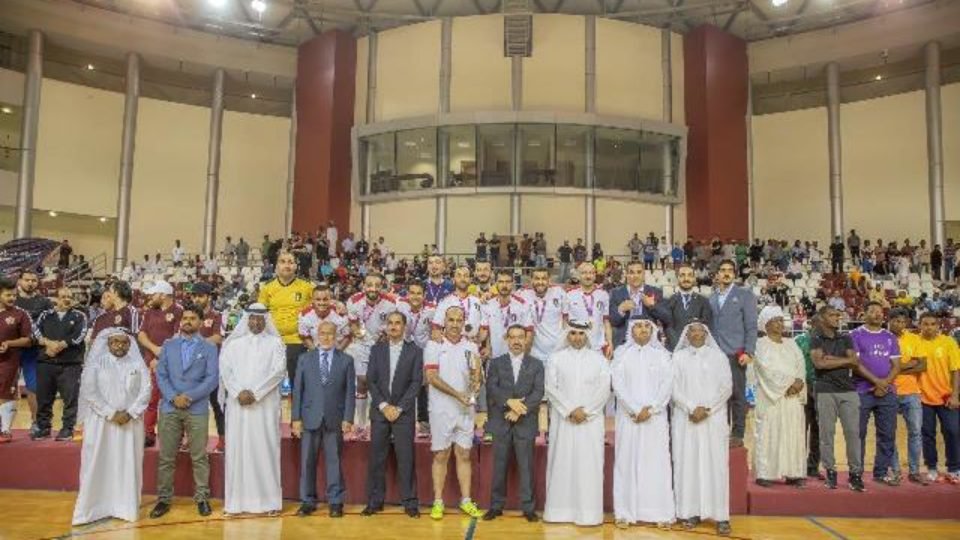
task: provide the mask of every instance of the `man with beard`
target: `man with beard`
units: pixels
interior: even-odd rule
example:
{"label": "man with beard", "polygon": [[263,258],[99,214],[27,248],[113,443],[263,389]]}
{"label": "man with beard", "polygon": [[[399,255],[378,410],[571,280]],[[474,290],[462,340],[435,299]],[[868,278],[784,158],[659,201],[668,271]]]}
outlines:
{"label": "man with beard", "polygon": [[[532,272],[530,287],[520,291],[530,308],[533,327],[530,354],[542,362],[546,368],[550,355],[557,349],[564,332],[564,313],[566,301],[566,292],[563,287],[551,283],[549,270],[545,268],[537,268]],[[545,436],[549,422],[549,402],[545,400],[539,411],[539,429],[541,437]]]}
{"label": "man with beard", "polygon": [[382,275],[373,273],[366,276],[363,283],[363,290],[350,298],[346,307],[353,337],[353,341],[346,351],[353,359],[357,383],[356,418],[355,425],[358,430],[357,435],[364,435],[368,422],[366,374],[371,347],[382,338],[387,326],[387,316],[397,310],[394,298],[383,292],[385,279]]}
{"label": "man with beard", "polygon": [[436,305],[447,296],[453,292],[454,287],[452,283],[444,277],[445,265],[443,258],[438,255],[433,255],[428,257],[427,262],[427,272],[428,276],[424,284],[426,301]]}
{"label": "man with beard", "polygon": [[303,310],[299,316],[298,323],[298,332],[306,349],[311,350],[316,347],[317,333],[320,324],[324,322],[332,322],[336,328],[337,343],[336,348],[343,351],[351,342],[351,332],[349,320],[338,312],[332,289],[327,285],[323,283],[315,288],[312,293],[312,304]]}
{"label": "man with beard", "polygon": [[[223,340],[223,315],[212,307],[212,286],[206,282],[199,282],[194,284],[191,290],[191,301],[204,312],[199,331],[200,336],[219,348]],[[214,451],[219,453],[224,451],[225,440],[224,411],[219,399],[219,387],[210,393],[209,400],[213,413],[218,436],[218,441]]]}
{"label": "man with beard", "polygon": [[313,284],[297,277],[297,262],[294,254],[283,250],[277,255],[276,270],[276,278],[261,286],[257,302],[266,306],[286,346],[287,377],[292,385],[295,375],[299,356],[305,350],[298,329],[298,316],[310,303]]}
{"label": "man with beard", "polygon": [[627,264],[626,278],[627,284],[616,288],[610,293],[609,318],[613,336],[613,348],[625,343],[627,337],[626,332],[629,321],[635,319],[647,319],[652,318],[652,310],[658,302],[662,301],[662,291],[658,288],[645,284],[645,275],[644,264],[638,261],[632,261]]}
{"label": "man with beard", "polygon": [[[35,324],[42,313],[53,308],[53,303],[45,296],[38,293],[39,278],[36,271],[27,269],[21,272],[18,282],[18,295],[15,305],[30,314],[31,321]],[[42,347],[35,345],[24,348],[21,352],[21,368],[26,389],[28,405],[31,413],[32,432],[36,426],[37,404],[37,361]]]}
{"label": "man with beard", "polygon": [[445,314],[447,309],[456,306],[461,308],[465,315],[465,319],[463,331],[468,339],[475,340],[478,336],[482,323],[481,300],[468,292],[471,281],[470,268],[461,265],[454,270],[454,287],[453,292],[442,299],[437,305],[433,320],[433,340],[438,342],[442,341],[442,329],[445,323]]}
{"label": "man with beard", "polygon": [[116,327],[125,329],[131,334],[135,336],[139,333],[141,316],[137,308],[132,305],[133,293],[129,284],[125,281],[117,280],[107,284],[101,298],[101,304],[106,311],[96,317],[91,327],[91,341],[95,339],[99,333],[108,328]]}
{"label": "man with beard", "polygon": [[597,273],[593,265],[587,261],[578,266],[580,285],[567,293],[567,303],[565,307],[564,316],[567,321],[576,320],[589,324],[589,342],[592,349],[603,353],[608,359],[612,358],[613,350],[613,341],[612,330],[609,320],[609,314],[610,298],[608,293],[596,284]]}
{"label": "man with beard", "polygon": [[148,448],[155,445],[157,430],[158,406],[161,395],[156,379],[156,373],[160,352],[165,341],[175,336],[180,328],[182,309],[175,301],[173,288],[168,282],[161,280],[143,292],[150,296],[143,314],[138,339],[145,360],[150,368],[153,378],[151,399],[144,417],[146,433],[145,443]]}
{"label": "man with beard", "polygon": [[[432,328],[432,321],[435,315],[436,306],[430,303],[425,302],[423,284],[419,282],[412,282],[408,285],[406,296],[398,300],[397,305],[398,311],[404,314],[406,318],[405,330],[406,334],[405,339],[424,349],[431,338]],[[428,394],[426,385],[422,384],[417,397],[417,437],[428,437],[430,432],[428,409]]]}
{"label": "man with beard", "polygon": [[654,318],[663,325],[667,340],[667,348],[672,351],[675,347],[681,333],[686,326],[695,320],[700,321],[710,326],[713,314],[708,299],[695,291],[696,281],[696,275],[691,263],[682,263],[676,271],[678,283],[678,289],[672,296],[661,301],[652,307],[650,311]]}
{"label": "man with beard", "polygon": [[490,262],[486,261],[479,261],[475,264],[474,273],[474,283],[469,287],[470,293],[478,297],[484,302],[497,294],[496,290],[496,286],[493,280],[493,274]]}
{"label": "man with beard", "polygon": [[21,350],[32,345],[32,328],[29,314],[15,305],[17,296],[15,283],[0,277],[0,443],[12,442],[13,421],[16,414],[16,401],[18,397],[17,385],[20,365]]}

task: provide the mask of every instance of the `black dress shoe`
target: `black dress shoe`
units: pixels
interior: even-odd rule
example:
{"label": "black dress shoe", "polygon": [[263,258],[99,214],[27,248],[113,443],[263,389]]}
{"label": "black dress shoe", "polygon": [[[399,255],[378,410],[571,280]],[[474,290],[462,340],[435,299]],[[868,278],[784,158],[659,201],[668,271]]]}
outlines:
{"label": "black dress shoe", "polygon": [[199,515],[205,517],[209,516],[212,512],[211,506],[208,501],[204,500],[197,503],[197,508]]}
{"label": "black dress shoe", "polygon": [[768,488],[772,487],[774,483],[772,481],[765,479],[756,479],[755,483],[759,486],[766,488]]}
{"label": "black dress shoe", "polygon": [[524,512],[523,516],[527,521],[532,523],[540,521],[540,517],[537,515],[535,511],[530,511],[532,512]]}
{"label": "black dress shoe", "polygon": [[343,504],[337,504],[335,505],[330,505],[329,510],[329,516],[332,518],[340,518],[344,516],[343,509]]}
{"label": "black dress shoe", "polygon": [[411,518],[420,518],[420,513],[419,508],[415,507],[409,507],[405,509],[405,511],[406,515]]}
{"label": "black dress shoe", "polygon": [[155,438],[150,437],[146,437],[144,443],[145,448],[151,448],[155,446],[156,446],[156,442]]}
{"label": "black dress shoe", "polygon": [[170,509],[170,504],[166,502],[158,502],[152,510],[148,516],[153,519],[159,518],[168,513]]}
{"label": "black dress shoe", "polygon": [[59,442],[68,441],[72,441],[74,434],[72,429],[61,429],[55,438],[55,441],[61,441]]}
{"label": "black dress shoe", "polygon": [[502,515],[502,511],[495,509],[490,509],[481,517],[485,521],[491,521]]}
{"label": "black dress shoe", "polygon": [[359,513],[363,516],[371,516],[383,510],[383,506],[379,507],[368,505]]}
{"label": "black dress shoe", "polygon": [[299,508],[296,514],[299,517],[305,517],[310,515],[314,513],[316,509],[316,506],[311,504],[303,503]]}

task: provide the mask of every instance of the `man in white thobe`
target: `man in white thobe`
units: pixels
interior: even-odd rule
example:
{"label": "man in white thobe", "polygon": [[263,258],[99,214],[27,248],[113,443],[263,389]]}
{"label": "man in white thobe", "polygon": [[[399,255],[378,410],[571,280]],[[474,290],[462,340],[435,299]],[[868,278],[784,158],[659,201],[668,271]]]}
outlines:
{"label": "man in white thobe", "polygon": [[603,482],[604,460],[604,407],[610,394],[610,366],[603,354],[590,346],[588,335],[590,328],[589,322],[574,320],[569,323],[563,347],[553,354],[547,364],[545,379],[545,391],[551,406],[550,438],[546,476],[546,499],[543,517],[545,522],[570,522],[584,526],[600,525],[603,521]]}
{"label": "man in white thobe", "polygon": [[805,384],[805,362],[802,352],[792,339],[784,336],[784,314],[780,306],[765,306],[758,316],[758,327],[767,334],[757,342],[755,361],[751,367],[757,382],[756,405],[756,442],[753,454],[756,483],[763,487],[770,487],[775,480],[786,479],[787,484],[803,487],[806,468],[805,406],[807,395]]}
{"label": "man in white thobe", "polygon": [[120,328],[111,328],[100,333],[92,346],[83,370],[80,392],[79,419],[85,426],[81,455],[80,484],[72,521],[75,526],[111,517],[133,522],[137,520],[141,496],[145,430],[143,426],[143,414],[149,402],[151,391],[150,373],[135,343],[135,338]]}
{"label": "man in white thobe", "polygon": [[630,322],[627,341],[616,350],[612,370],[613,389],[618,401],[616,428],[613,498],[616,524],[619,529],[638,522],[656,523],[660,528],[669,528],[675,517],[674,495],[672,484],[669,427],[667,408],[671,395],[673,374],[670,354],[660,342],[657,327],[648,319],[636,319]]}
{"label": "man in white thobe", "polygon": [[673,356],[674,378],[672,394],[672,441],[677,518],[683,521],[684,528],[689,530],[697,527],[702,519],[715,520],[718,535],[727,536],[731,533],[729,521],[729,427],[727,417],[727,402],[734,388],[728,359],[702,322],[692,322],[684,329]]}
{"label": "man in white thobe", "polygon": [[281,446],[280,421],[281,412],[279,386],[286,374],[285,347],[266,307],[261,304],[251,304],[234,331],[225,342],[220,357],[221,388],[226,392],[225,409],[226,438],[224,508],[224,514],[253,513],[267,513],[275,516],[282,508],[282,494],[280,464]]}

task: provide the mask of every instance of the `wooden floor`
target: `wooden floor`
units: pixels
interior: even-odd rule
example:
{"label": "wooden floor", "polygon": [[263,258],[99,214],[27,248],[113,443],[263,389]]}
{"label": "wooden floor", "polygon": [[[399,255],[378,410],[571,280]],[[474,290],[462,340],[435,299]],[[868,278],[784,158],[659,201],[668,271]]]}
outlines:
{"label": "wooden floor", "polygon": [[[359,507],[348,507],[345,518],[334,520],[326,516],[324,506],[311,518],[299,518],[294,515],[297,505],[293,502],[287,502],[281,517],[240,517],[225,519],[222,515],[220,501],[214,501],[214,514],[207,518],[199,518],[190,499],[178,499],[172,511],[158,521],[146,518],[153,501],[152,497],[144,499],[139,522],[133,523],[111,520],[71,529],[70,522],[75,494],[66,492],[16,491],[0,490],[0,537],[4,540],[29,540],[73,537],[108,540],[189,539],[234,539],[267,540],[301,538],[331,538],[373,540],[470,539],[549,540],[570,539],[585,540],[663,538],[700,538],[713,536],[713,527],[706,524],[691,532],[676,530],[666,532],[647,527],[633,527],[625,531],[616,529],[609,521],[601,527],[583,528],[558,525],[530,524],[513,512],[493,522],[473,521],[451,512],[439,523],[425,516],[419,519],[407,518],[397,507],[375,517],[359,517]],[[921,538],[925,540],[960,539],[960,523],[953,521],[879,520],[822,518],[733,517],[733,539],[888,539]]]}

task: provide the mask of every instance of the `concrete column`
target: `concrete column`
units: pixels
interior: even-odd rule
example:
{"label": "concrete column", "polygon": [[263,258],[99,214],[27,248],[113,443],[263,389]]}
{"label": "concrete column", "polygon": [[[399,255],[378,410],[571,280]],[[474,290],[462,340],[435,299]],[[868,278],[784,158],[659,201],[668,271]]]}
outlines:
{"label": "concrete column", "polygon": [[[661,73],[663,90],[662,101],[662,117],[665,122],[672,122],[672,111],[673,107],[672,92],[672,40],[669,28],[662,28],[661,33]],[[673,167],[671,143],[664,143],[663,154],[663,181],[662,192],[666,195],[675,195],[673,185]],[[674,205],[668,204],[664,205],[665,235],[668,241],[672,243],[674,239]]]}
{"label": "concrete column", "polygon": [[588,254],[590,254],[596,237],[596,198],[589,194],[585,199],[585,229],[584,240]]}
{"label": "concrete column", "polygon": [[522,63],[523,57],[515,56],[511,58],[511,106],[513,111],[518,111],[522,109],[523,74],[523,65]]}
{"label": "concrete column", "polygon": [[363,203],[361,206],[361,236],[369,241],[370,237],[371,220],[370,215],[370,203]]}
{"label": "concrete column", "polygon": [[831,231],[831,242],[837,236],[844,236],[843,212],[841,139],[840,126],[840,105],[839,66],[835,61],[826,65],[827,85],[828,139],[829,161],[830,191]]}
{"label": "concrete column", "polygon": [[295,81],[291,90],[291,121],[289,135],[288,164],[284,229],[284,240],[288,239],[292,231],[293,211],[296,177],[295,173],[296,157],[297,117],[296,83]]}
{"label": "concrete column", "polygon": [[752,84],[748,84],[746,121],[747,153],[747,179],[748,211],[748,235],[747,242],[751,242],[755,235],[754,187],[753,168],[752,114]]}
{"label": "concrete column", "polygon": [[446,250],[445,244],[447,229],[447,196],[438,196],[436,199],[435,222],[435,243],[440,254],[445,254]]}
{"label": "concrete column", "polygon": [[132,52],[127,54],[126,71],[126,87],[124,109],[117,209],[117,222],[115,238],[114,272],[121,272],[127,259],[129,240],[129,230],[131,195],[139,96],[140,90],[140,59],[137,54]]}
{"label": "concrete column", "polygon": [[[376,123],[377,74],[378,50],[378,36],[377,32],[370,32],[368,39],[367,81],[366,104],[366,123]],[[368,202],[360,202],[361,217],[360,222],[362,236],[366,238],[370,229],[370,211]],[[368,172],[365,177],[359,179],[363,187],[360,191],[365,195],[370,195],[370,176]],[[365,169],[369,171],[369,166]],[[443,84],[441,80],[441,89]]]}
{"label": "concrete column", "polygon": [[510,196],[510,234],[515,236],[521,233],[521,199],[519,193],[512,193]]}
{"label": "concrete column", "polygon": [[214,72],[211,94],[210,119],[208,147],[208,159],[206,193],[204,213],[204,231],[202,249],[204,255],[211,258],[215,253],[216,247],[216,226],[218,207],[219,178],[224,95],[225,71],[221,67]]}
{"label": "concrete column", "polygon": [[945,245],[945,211],[944,192],[941,93],[940,43],[935,41],[927,44],[924,49],[925,55],[925,83],[928,166],[930,217],[930,244]]}
{"label": "concrete column", "polygon": [[[585,20],[585,94],[584,112],[592,114],[596,112],[596,16],[586,15]],[[595,184],[595,132],[592,127],[588,133],[586,158],[587,186],[590,190],[584,199],[585,209],[584,240],[589,254],[595,241],[596,219],[595,214],[596,200],[592,190]]]}
{"label": "concrete column", "polygon": [[31,236],[31,213],[33,206],[33,190],[35,182],[36,154],[42,79],[44,36],[40,30],[29,30],[28,41],[27,64],[25,74],[21,130],[21,158],[18,179],[18,187],[15,214],[15,238],[23,238]]}

